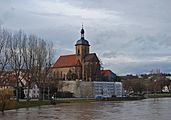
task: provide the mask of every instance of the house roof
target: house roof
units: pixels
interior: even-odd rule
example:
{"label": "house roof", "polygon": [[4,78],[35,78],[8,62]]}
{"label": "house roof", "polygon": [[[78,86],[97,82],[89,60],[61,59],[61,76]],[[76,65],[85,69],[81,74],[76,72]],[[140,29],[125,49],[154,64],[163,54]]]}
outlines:
{"label": "house roof", "polygon": [[0,86],[13,86],[13,88],[16,84],[16,78],[15,74],[9,73],[4,74],[6,73],[2,74],[1,73],[0,80]]}
{"label": "house roof", "polygon": [[96,54],[94,53],[92,53],[85,56],[85,62],[99,62],[99,60]]}
{"label": "house roof", "polygon": [[[14,72],[10,72],[9,71],[2,73],[0,76],[0,86],[10,86],[15,87],[16,85],[16,80],[17,82],[16,78],[16,74]],[[22,73],[21,73],[19,77],[20,81],[19,79],[19,86],[23,86],[21,87],[25,86],[25,83],[23,83],[27,81],[27,77],[26,74]]]}
{"label": "house roof", "polygon": [[77,67],[81,66],[81,64],[79,60],[76,56],[76,54],[71,54],[73,55],[68,55],[60,56],[54,65],[53,68],[57,68],[68,67]]}
{"label": "house roof", "polygon": [[83,38],[82,38],[76,42],[75,46],[79,45],[83,45],[90,46],[88,41]]}
{"label": "house roof", "polygon": [[105,76],[110,76],[108,75],[114,74],[111,70],[101,70],[101,74]]}

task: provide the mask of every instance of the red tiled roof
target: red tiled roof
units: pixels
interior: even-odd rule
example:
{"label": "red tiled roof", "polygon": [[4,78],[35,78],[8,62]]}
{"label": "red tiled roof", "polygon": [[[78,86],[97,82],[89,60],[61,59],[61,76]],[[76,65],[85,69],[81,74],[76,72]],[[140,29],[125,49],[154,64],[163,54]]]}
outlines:
{"label": "red tiled roof", "polygon": [[13,86],[14,87],[16,83],[16,79],[14,74],[7,74],[5,75],[1,75],[0,78],[0,86]]}
{"label": "red tiled roof", "polygon": [[105,76],[109,76],[110,75],[114,73],[110,70],[101,70],[101,74]]}
{"label": "red tiled roof", "polygon": [[70,67],[74,67],[81,66],[81,64],[79,60],[79,58],[78,60],[75,54],[71,54],[73,55],[68,55],[60,56],[54,65],[53,68],[57,68]]}

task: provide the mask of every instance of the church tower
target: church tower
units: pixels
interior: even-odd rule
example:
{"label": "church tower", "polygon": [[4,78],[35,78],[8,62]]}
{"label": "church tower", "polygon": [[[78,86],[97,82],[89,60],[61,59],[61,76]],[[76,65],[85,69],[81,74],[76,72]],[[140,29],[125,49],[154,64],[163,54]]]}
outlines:
{"label": "church tower", "polygon": [[86,39],[85,41],[84,34],[85,33],[82,25],[81,34],[81,39],[77,41],[75,45],[76,47],[76,55],[80,58],[81,62],[83,60],[85,56],[89,54],[89,48],[90,46],[88,41]]}
{"label": "church tower", "polygon": [[81,38],[78,40],[77,41],[75,45],[75,54],[70,55],[66,55],[60,56],[53,67],[53,72],[57,75],[59,79],[64,80],[76,80],[91,81],[95,81],[100,80],[100,73],[101,75],[100,66],[100,62],[96,54],[97,53],[90,53],[90,47],[89,43],[85,38],[84,33],[85,35],[85,32],[82,25],[81,32]]}

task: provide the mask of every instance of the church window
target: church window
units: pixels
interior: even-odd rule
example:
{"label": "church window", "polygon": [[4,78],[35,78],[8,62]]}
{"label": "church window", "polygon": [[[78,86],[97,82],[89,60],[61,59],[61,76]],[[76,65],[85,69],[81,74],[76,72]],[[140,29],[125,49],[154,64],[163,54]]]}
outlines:
{"label": "church window", "polygon": [[57,70],[56,75],[55,77],[59,78],[59,72]]}
{"label": "church window", "polygon": [[78,48],[77,53],[77,55],[80,55],[80,50]]}
{"label": "church window", "polygon": [[64,74],[63,80],[66,80],[66,75]]}
{"label": "church window", "polygon": [[62,77],[62,70],[61,72],[61,79]]}

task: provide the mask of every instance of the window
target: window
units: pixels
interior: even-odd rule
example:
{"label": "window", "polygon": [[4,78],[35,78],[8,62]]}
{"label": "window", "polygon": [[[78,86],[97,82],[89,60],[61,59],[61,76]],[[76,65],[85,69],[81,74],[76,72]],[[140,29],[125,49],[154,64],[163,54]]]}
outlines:
{"label": "window", "polygon": [[62,70],[61,72],[61,79],[62,77]]}
{"label": "window", "polygon": [[80,55],[80,50],[78,48],[77,53],[77,55]]}

